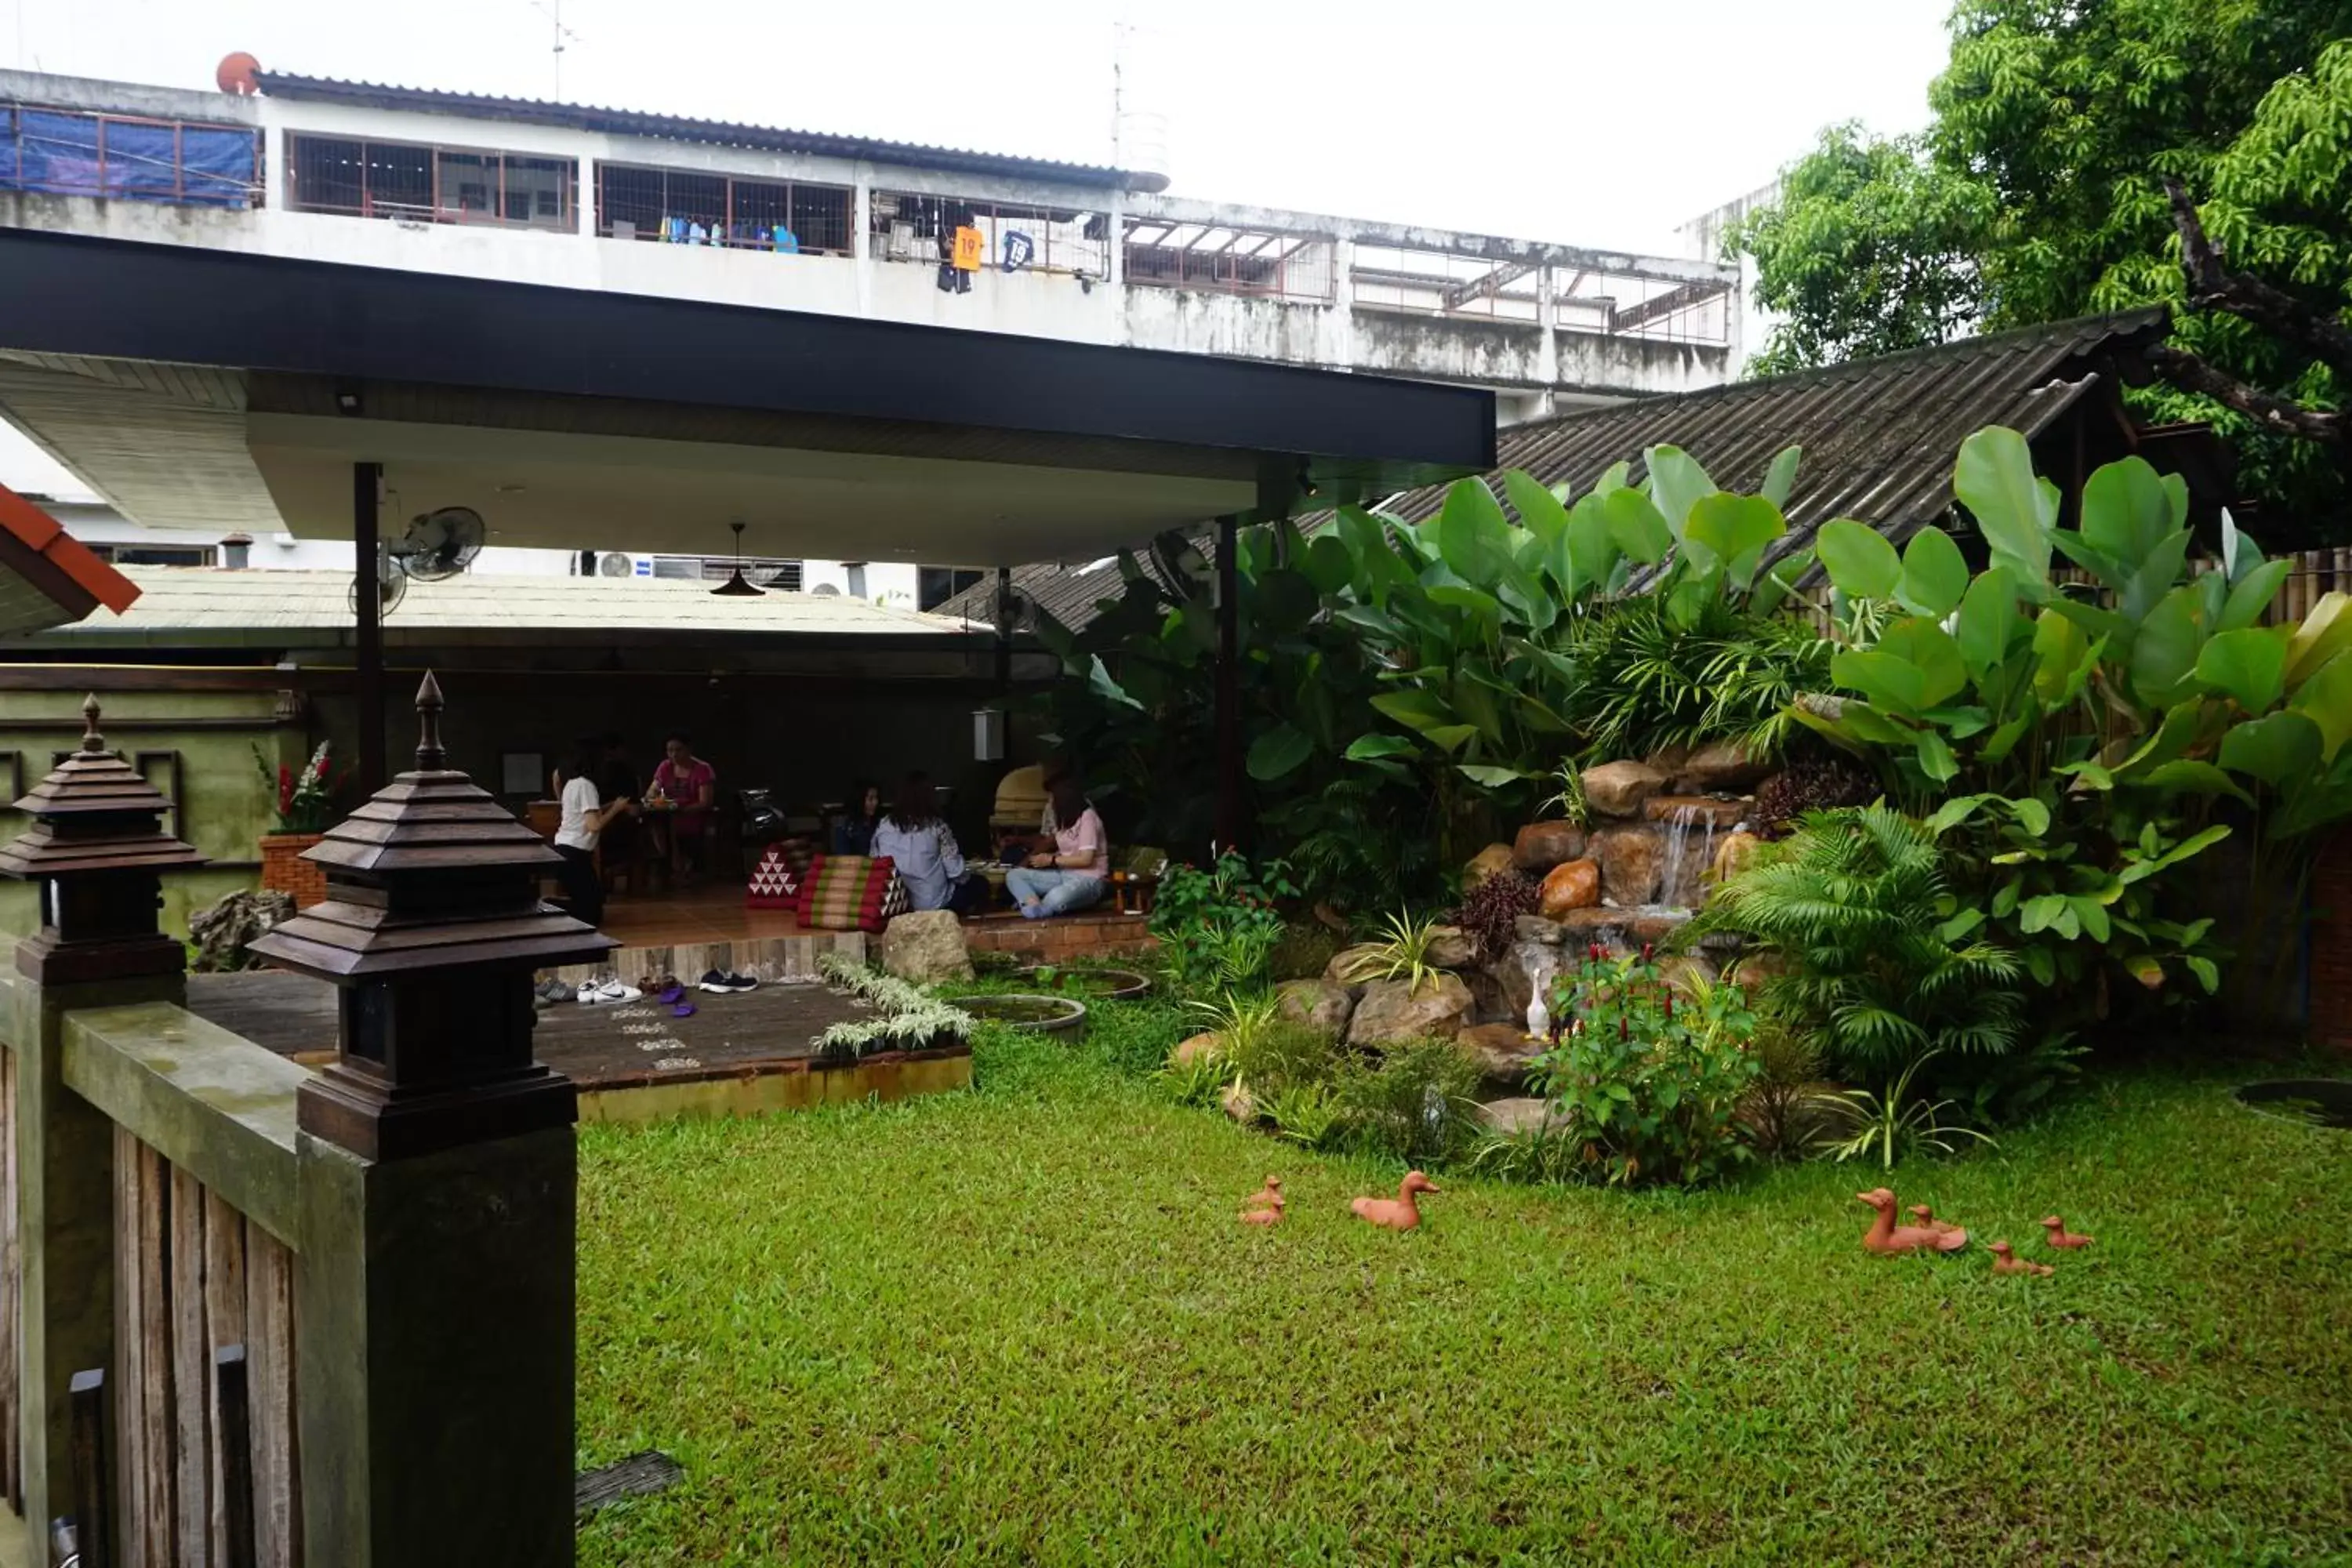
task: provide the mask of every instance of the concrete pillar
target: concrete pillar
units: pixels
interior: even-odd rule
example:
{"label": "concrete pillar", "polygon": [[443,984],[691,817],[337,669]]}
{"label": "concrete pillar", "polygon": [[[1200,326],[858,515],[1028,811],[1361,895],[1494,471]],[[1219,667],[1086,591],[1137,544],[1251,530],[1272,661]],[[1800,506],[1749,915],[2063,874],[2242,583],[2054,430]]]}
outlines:
{"label": "concrete pillar", "polygon": [[1359,363],[1352,272],[1356,252],[1355,242],[1345,238],[1334,239],[1332,258],[1334,310],[1331,351],[1327,363],[1333,368],[1353,368]]}
{"label": "concrete pillar", "polygon": [[875,260],[872,230],[872,192],[870,168],[863,163],[858,164],[854,189],[852,246],[856,281],[856,292],[857,315],[869,318],[873,313]]}
{"label": "concrete pillar", "polygon": [[1535,276],[1538,317],[1539,323],[1538,377],[1540,388],[1531,417],[1545,417],[1552,412],[1560,378],[1558,328],[1556,318],[1554,269],[1549,266],[1538,268]]}

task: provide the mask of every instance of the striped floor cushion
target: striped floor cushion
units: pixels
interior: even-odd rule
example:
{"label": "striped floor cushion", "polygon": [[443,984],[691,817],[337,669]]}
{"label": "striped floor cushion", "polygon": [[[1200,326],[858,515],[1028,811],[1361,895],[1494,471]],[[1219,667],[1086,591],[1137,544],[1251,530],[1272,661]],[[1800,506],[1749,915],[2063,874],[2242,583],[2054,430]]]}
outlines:
{"label": "striped floor cushion", "polygon": [[801,884],[800,921],[811,929],[881,931],[891,918],[908,909],[907,896],[889,858],[820,856],[812,863]]}

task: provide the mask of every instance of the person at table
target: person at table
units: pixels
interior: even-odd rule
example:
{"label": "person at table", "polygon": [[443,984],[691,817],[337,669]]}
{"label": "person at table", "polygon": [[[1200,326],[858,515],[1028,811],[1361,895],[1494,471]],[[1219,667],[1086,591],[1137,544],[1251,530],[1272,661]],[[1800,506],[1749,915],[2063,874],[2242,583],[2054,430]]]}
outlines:
{"label": "person at table", "polygon": [[1104,826],[1074,772],[1065,772],[1055,779],[1049,793],[1055,827],[1053,847],[1031,856],[1026,865],[1007,871],[1006,886],[1026,919],[1052,918],[1092,906],[1106,895],[1109,872],[1108,845]]}
{"label": "person at table", "polygon": [[870,854],[891,860],[914,910],[948,910],[962,915],[981,907],[986,897],[985,880],[969,870],[954,835],[938,811],[936,788],[924,773],[910,773],[899,787],[890,811],[879,819],[872,836]]}
{"label": "person at table", "polygon": [[694,753],[691,737],[683,731],[672,733],[665,742],[666,759],[656,769],[651,794],[671,805],[672,811],[661,819],[666,828],[673,870],[683,886],[691,883],[701,862],[715,800],[715,770],[710,763]]}
{"label": "person at table", "polygon": [[597,786],[601,747],[583,741],[572,763],[560,771],[562,819],[552,842],[562,861],[561,874],[570,913],[590,925],[601,924],[605,899],[596,868],[596,850],[604,830],[638,809],[634,796],[626,795],[606,800]]}
{"label": "person at table", "polygon": [[877,783],[864,778],[856,781],[849,796],[849,810],[835,824],[830,852],[845,856],[866,856],[873,853],[872,843],[883,813],[882,792]]}

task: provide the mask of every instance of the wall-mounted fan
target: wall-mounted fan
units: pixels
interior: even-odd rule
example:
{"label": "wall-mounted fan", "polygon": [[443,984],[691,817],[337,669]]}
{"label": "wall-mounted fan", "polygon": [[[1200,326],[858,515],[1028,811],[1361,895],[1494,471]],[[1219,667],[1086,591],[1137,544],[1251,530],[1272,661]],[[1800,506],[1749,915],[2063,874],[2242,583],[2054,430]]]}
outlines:
{"label": "wall-mounted fan", "polygon": [[1038,608],[1034,598],[1024,589],[1008,584],[992,596],[992,624],[1014,632],[1034,632],[1037,625]]}
{"label": "wall-mounted fan", "polygon": [[414,517],[401,539],[391,546],[390,554],[399,570],[407,576],[428,582],[446,580],[462,573],[479,552],[487,533],[481,515],[468,508],[450,506]]}
{"label": "wall-mounted fan", "polygon": [[[404,596],[407,576],[393,556],[385,552],[379,552],[377,584],[380,617],[390,614]],[[356,618],[360,605],[360,575],[355,573],[347,595],[349,612]]]}

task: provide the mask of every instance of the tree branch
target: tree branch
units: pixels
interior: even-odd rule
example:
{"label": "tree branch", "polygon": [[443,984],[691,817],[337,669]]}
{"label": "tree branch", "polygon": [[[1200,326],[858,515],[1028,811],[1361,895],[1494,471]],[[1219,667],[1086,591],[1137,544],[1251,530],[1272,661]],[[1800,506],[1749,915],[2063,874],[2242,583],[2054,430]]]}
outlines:
{"label": "tree branch", "polygon": [[2323,443],[2344,443],[2348,437],[2342,413],[2307,408],[2263,391],[2221,370],[2194,354],[2160,342],[2144,351],[2148,363],[2164,379],[2185,391],[2204,395],[2252,417],[2274,433]]}
{"label": "tree branch", "polygon": [[2262,327],[2285,342],[2301,345],[2342,376],[2352,380],[2352,331],[2343,321],[2249,274],[2227,269],[2225,249],[2210,239],[2181,181],[2168,175],[2162,178],[2179,237],[2189,305],[2197,310],[2219,310]]}

